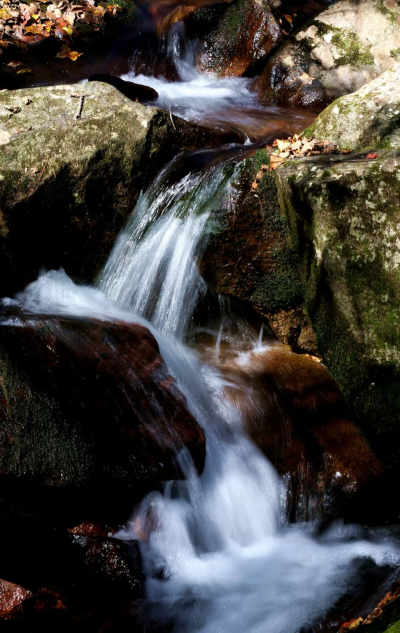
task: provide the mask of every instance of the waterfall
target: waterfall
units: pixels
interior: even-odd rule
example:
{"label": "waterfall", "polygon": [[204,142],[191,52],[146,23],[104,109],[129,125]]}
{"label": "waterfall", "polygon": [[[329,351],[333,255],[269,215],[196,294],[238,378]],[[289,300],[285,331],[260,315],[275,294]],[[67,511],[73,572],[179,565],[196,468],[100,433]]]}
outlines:
{"label": "waterfall", "polygon": [[[240,411],[226,396],[227,379],[216,369],[201,362],[198,353],[186,345],[186,337],[196,305],[207,289],[198,272],[198,259],[205,247],[211,213],[228,202],[230,176],[234,167],[228,162],[191,171],[174,180],[175,162],[163,172],[150,189],[141,196],[102,273],[98,289],[75,285],[62,270],[45,273],[13,301],[26,309],[39,313],[70,314],[144,323],[157,338],[163,358],[186,398],[190,409],[205,430],[207,454],[204,472],[198,477],[188,453],[184,452],[178,457],[187,476],[186,481],[166,483],[163,491],[150,493],[135,510],[131,521],[118,537],[140,539],[144,565],[150,620],[180,633],[293,633],[316,624],[346,591],[351,591],[357,582],[358,561],[369,558],[379,565],[399,562],[399,548],[379,534],[363,540],[361,531],[354,527],[335,526],[318,538],[311,525],[288,525],[283,518],[284,489],[274,468],[245,434]],[[262,333],[257,341],[257,332],[251,345],[262,346]]]}

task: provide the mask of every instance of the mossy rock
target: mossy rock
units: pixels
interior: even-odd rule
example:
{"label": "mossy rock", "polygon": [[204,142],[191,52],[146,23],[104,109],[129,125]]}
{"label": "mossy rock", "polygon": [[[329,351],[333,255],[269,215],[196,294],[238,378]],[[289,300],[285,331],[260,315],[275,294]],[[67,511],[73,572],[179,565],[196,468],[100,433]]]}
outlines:
{"label": "mossy rock", "polygon": [[339,384],[348,404],[379,455],[389,463],[398,462],[397,443],[400,439],[399,419],[400,411],[400,257],[398,241],[400,222],[400,152],[388,151],[376,161],[367,161],[364,154],[351,157],[320,157],[290,162],[277,171],[282,203],[290,223],[293,239],[297,239],[307,310],[317,337],[318,349]]}
{"label": "mossy rock", "polygon": [[[104,264],[119,232],[132,211],[140,191],[148,185],[164,164],[180,151],[220,143],[229,138],[174,117],[174,123],[168,113],[129,100],[112,86],[98,81],[84,84],[63,85],[14,91],[0,90],[0,296],[16,292],[36,278],[40,269],[64,267],[68,274],[82,281],[91,282]],[[80,105],[80,95],[85,95],[80,117],[76,118]]]}
{"label": "mossy rock", "polygon": [[281,102],[318,107],[329,103],[340,96],[352,93],[390,68],[396,62],[396,52],[400,46],[400,7],[398,3],[387,0],[380,2],[376,0],[338,0],[315,18],[311,20],[298,32],[293,35],[274,55],[255,83],[254,88],[262,98]]}
{"label": "mossy rock", "polygon": [[202,258],[201,269],[204,277],[218,293],[233,296],[245,301],[267,318],[272,329],[282,341],[304,351],[316,352],[315,339],[303,306],[305,290],[299,272],[299,261],[296,248],[292,243],[287,219],[281,210],[278,192],[274,176],[265,170],[256,190],[252,190],[252,184],[262,166],[270,163],[266,150],[261,150],[239,165],[231,184],[229,204],[216,210],[209,227],[211,233],[207,249]]}
{"label": "mossy rock", "polygon": [[364,86],[355,93],[339,98],[319,115],[313,125],[305,131],[304,135],[308,138],[314,137],[329,140],[343,149],[366,150],[371,148],[378,149],[400,149],[400,64],[396,63],[394,67],[383,73],[380,77]]}

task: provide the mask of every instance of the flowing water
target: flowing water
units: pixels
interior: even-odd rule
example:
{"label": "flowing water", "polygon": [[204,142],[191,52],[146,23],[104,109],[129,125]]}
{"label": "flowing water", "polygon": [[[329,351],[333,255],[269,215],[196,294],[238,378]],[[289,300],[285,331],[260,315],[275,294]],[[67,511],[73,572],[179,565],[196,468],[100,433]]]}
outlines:
{"label": "flowing water", "polygon": [[[214,208],[229,201],[229,181],[236,168],[231,160],[188,173],[173,183],[168,180],[177,165],[172,164],[139,200],[128,225],[118,240],[102,275],[98,289],[75,285],[62,270],[45,273],[13,301],[25,310],[43,314],[66,314],[145,323],[155,335],[170,372],[187,398],[190,409],[206,432],[207,457],[204,472],[198,477],[187,452],[179,456],[187,479],[182,482],[168,482],[163,491],[149,494],[135,511],[132,520],[120,534],[120,538],[139,538],[147,578],[148,622],[182,633],[290,633],[310,629],[329,612],[342,595],[357,588],[362,561],[371,560],[377,565],[395,565],[400,559],[398,546],[382,532],[362,538],[361,529],[339,525],[317,537],[311,524],[287,524],[284,518],[285,490],[274,468],[245,435],[240,410],[225,395],[227,380],[215,367],[202,363],[196,351],[185,345],[189,329],[195,327],[192,317],[196,306],[204,297],[207,289],[198,272],[196,262],[207,240],[207,227]],[[243,322],[231,337],[248,349],[263,346],[263,336]],[[227,335],[235,316],[228,317],[222,301],[220,305],[221,326]]]}
{"label": "flowing water", "polygon": [[[119,537],[140,539],[146,577],[147,624],[182,633],[293,633],[315,629],[343,596],[359,588],[361,570],[366,559],[378,566],[399,564],[400,552],[396,542],[384,532],[368,533],[356,527],[339,524],[319,535],[313,523],[289,524],[285,518],[285,487],[271,464],[246,435],[241,410],[226,394],[232,385],[216,363],[204,363],[195,347],[196,334],[206,333],[212,342],[209,347],[218,361],[222,341],[243,355],[245,367],[246,351],[268,350],[268,337],[236,313],[227,301],[212,295],[198,272],[198,262],[206,245],[215,210],[229,204],[230,183],[244,148],[236,148],[236,157],[205,153],[198,168],[186,157],[173,161],[140,197],[126,227],[118,239],[96,287],[76,286],[63,271],[48,271],[13,300],[5,300],[32,313],[94,317],[100,319],[143,323],[153,332],[169,370],[187,399],[189,408],[206,433],[207,458],[204,471],[199,477],[187,451],[178,456],[188,479],[166,483],[163,492],[153,492],[144,499]],[[303,128],[313,114],[264,108],[249,91],[248,79],[217,79],[197,73],[193,64],[193,48],[180,49],[183,39],[172,31],[168,52],[176,62],[181,80],[170,84],[163,78],[128,75],[157,89],[161,106],[192,119],[212,122],[218,127],[233,125],[242,131],[247,142],[267,135],[265,130],[290,125],[290,131]],[[202,305],[212,305],[212,319],[202,312]]]}

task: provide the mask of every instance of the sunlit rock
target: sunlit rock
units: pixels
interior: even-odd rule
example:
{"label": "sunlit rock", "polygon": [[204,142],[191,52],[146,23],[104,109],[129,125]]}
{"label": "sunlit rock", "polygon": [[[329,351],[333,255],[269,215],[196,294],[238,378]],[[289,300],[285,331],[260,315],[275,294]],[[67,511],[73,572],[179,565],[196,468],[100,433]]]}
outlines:
{"label": "sunlit rock", "polygon": [[69,274],[82,281],[91,282],[104,264],[117,236],[130,214],[140,191],[150,183],[163,165],[179,152],[185,149],[212,145],[233,139],[232,135],[223,135],[171,116],[166,112],[131,101],[110,85],[95,81],[83,84],[64,85],[0,92],[0,296],[12,294],[34,280],[42,267],[49,269],[62,266]]}
{"label": "sunlit rock", "polygon": [[399,55],[400,47],[400,9],[397,2],[378,2],[374,0],[340,0],[330,6],[284,44],[272,58],[255,83],[255,89],[261,97],[278,102],[318,106],[329,102],[338,97],[355,91],[384,72],[394,64]]}
{"label": "sunlit rock", "polygon": [[319,138],[328,139],[342,149],[394,149],[400,148],[400,64],[397,63],[390,69],[374,80],[364,86],[356,92],[339,98],[319,115],[313,125],[304,132],[305,136]]}

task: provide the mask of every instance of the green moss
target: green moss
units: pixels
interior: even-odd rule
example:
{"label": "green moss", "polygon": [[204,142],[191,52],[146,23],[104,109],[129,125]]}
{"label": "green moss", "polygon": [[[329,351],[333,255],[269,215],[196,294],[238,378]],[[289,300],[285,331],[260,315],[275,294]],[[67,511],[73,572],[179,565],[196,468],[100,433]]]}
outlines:
{"label": "green moss", "polygon": [[359,66],[366,65],[374,65],[374,58],[368,47],[361,42],[355,31],[348,29],[334,29],[335,32],[332,38],[332,44],[336,46],[340,51],[341,55],[340,59],[336,61],[336,66],[347,65]]}
{"label": "green moss", "polygon": [[396,49],[392,49],[390,52],[391,57],[393,57],[396,61],[400,61],[400,48]]}

